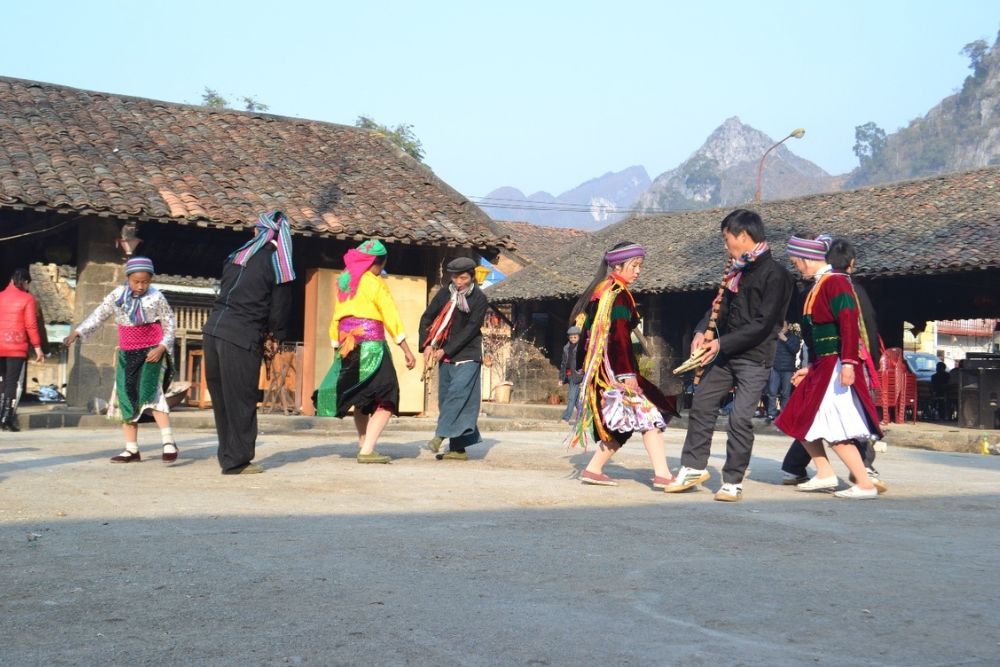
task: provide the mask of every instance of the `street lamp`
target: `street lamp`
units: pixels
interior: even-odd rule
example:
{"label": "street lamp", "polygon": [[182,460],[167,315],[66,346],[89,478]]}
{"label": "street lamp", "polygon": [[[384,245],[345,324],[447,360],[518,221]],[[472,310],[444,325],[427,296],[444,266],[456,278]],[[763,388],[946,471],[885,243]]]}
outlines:
{"label": "street lamp", "polygon": [[757,182],[756,191],[754,197],[754,202],[757,203],[761,202],[762,177],[764,161],[769,153],[787,140],[793,137],[799,139],[803,137],[805,133],[805,128],[796,128],[790,134],[767,149],[761,158],[758,165]]}

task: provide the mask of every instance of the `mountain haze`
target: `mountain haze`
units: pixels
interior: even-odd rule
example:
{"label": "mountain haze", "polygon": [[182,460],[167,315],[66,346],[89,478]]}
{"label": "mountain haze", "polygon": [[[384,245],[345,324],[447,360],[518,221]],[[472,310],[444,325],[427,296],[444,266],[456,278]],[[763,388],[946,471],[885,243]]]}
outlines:
{"label": "mountain haze", "polygon": [[[693,209],[742,204],[752,200],[756,189],[757,167],[762,155],[777,141],[762,132],[742,123],[738,117],[731,117],[713,131],[704,144],[679,166],[658,176],[648,191],[641,196],[637,206],[646,212]],[[793,154],[786,144],[797,140],[790,139],[770,153],[765,164],[762,193],[762,199],[781,199],[839,189],[839,180],[811,162]]]}
{"label": "mountain haze", "polygon": [[[618,172],[610,172],[586,182],[557,196],[543,191],[528,195],[513,187],[501,187],[489,193],[479,206],[494,219],[524,221],[543,226],[569,227],[581,229],[596,229],[617,221],[626,216],[638,198],[652,184],[645,168],[641,166],[633,166]],[[558,208],[543,210],[544,205]]]}

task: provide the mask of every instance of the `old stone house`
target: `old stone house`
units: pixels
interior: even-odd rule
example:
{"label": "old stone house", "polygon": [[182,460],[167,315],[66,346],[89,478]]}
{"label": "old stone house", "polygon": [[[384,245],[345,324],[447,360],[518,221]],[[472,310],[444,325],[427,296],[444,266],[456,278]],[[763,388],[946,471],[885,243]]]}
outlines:
{"label": "old stone house", "polygon": [[[514,244],[472,203],[376,132],[319,121],[163,102],[0,76],[0,268],[5,281],[13,268],[36,262],[76,267],[77,278],[72,320],[78,323],[123,277],[124,250],[142,241],[137,251],[152,258],[161,273],[205,279],[217,278],[227,255],[246,240],[259,212],[282,209],[291,221],[298,282],[292,337],[302,343],[302,393],[307,397],[332,358],[325,332],[330,310],[330,287],[344,251],[366,238],[379,238],[387,244],[394,291],[411,337],[416,335],[415,321],[441,277],[441,265],[455,255],[494,257]],[[110,392],[115,333],[109,324],[99,336],[70,352],[68,401],[76,406]],[[419,412],[426,408],[417,370],[403,378],[408,411]],[[191,350],[197,350],[197,316],[189,327]],[[300,396],[301,407],[308,412],[311,406]]]}
{"label": "old stone house", "polygon": [[[774,255],[780,261],[787,261],[784,244],[790,235],[814,236],[824,232],[851,240],[859,249],[857,279],[865,285],[878,311],[879,330],[887,347],[903,345],[903,322],[972,318],[995,318],[1000,312],[1000,168],[996,167],[920,180],[758,204]],[[648,254],[641,278],[635,289],[643,318],[643,332],[652,344],[653,377],[673,393],[681,389],[670,370],[687,356],[693,329],[710,305],[726,262],[718,224],[731,209],[709,209],[629,218],[568,245],[547,263],[532,265],[486,291],[493,302],[512,304],[515,325],[556,363],[572,304],[591,279],[605,251],[620,240],[645,244]]]}

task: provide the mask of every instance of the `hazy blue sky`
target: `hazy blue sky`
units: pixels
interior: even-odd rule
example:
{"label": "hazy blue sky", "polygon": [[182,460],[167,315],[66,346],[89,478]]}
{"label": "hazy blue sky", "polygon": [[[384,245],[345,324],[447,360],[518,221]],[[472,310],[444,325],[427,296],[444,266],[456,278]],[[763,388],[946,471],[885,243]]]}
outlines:
{"label": "hazy blue sky", "polygon": [[965,44],[984,37],[991,45],[1000,27],[1000,5],[994,0],[826,2],[556,2],[507,0],[503,2],[190,2],[126,2],[25,0],[3,3],[4,40],[0,43],[0,74],[124,94],[196,104],[205,85],[231,98],[249,94],[270,105],[273,113],[351,124],[362,113],[385,123],[410,122],[427,150],[426,161],[440,176],[468,196],[481,196],[501,185],[556,194],[603,173],[642,163],[653,177],[683,161],[724,120],[732,115],[778,139],[801,125],[807,136],[789,147],[834,174],[854,167],[854,127],[871,119],[890,132],[920,115],[962,85],[969,61],[958,53]]}

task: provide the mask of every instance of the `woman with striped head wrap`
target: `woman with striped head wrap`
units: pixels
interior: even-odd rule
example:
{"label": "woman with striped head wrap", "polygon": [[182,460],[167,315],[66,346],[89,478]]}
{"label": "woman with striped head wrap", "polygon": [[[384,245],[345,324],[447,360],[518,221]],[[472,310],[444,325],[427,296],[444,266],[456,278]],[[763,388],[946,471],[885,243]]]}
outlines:
{"label": "woman with striped head wrap", "polygon": [[255,452],[259,374],[266,344],[273,353],[277,341],[284,340],[291,308],[291,286],[296,277],[292,261],[292,246],[289,222],[284,213],[275,210],[261,214],[256,221],[253,237],[228,256],[223,266],[219,295],[203,328],[206,377],[219,438],[218,458],[223,474],[246,474],[262,472],[262,467],[252,463]]}
{"label": "woman with striped head wrap", "polygon": [[801,442],[812,458],[818,473],[811,479],[796,485],[802,491],[823,491],[837,489],[839,481],[825,454],[824,443],[828,443],[849,469],[856,485],[835,493],[836,497],[851,499],[872,499],[878,496],[877,488],[869,477],[856,441],[866,442],[873,436],[882,436],[862,365],[865,345],[860,310],[849,274],[834,272],[826,257],[831,241],[829,237],[810,239],[792,236],[788,243],[788,252],[793,264],[803,277],[814,281],[803,308],[803,329],[810,359],[809,366],[796,372],[792,379],[796,389],[774,424],[783,432]]}
{"label": "woman with striped head wrap", "polygon": [[123,422],[125,449],[110,460],[115,463],[140,462],[141,456],[138,447],[138,421],[144,412],[150,411],[160,429],[163,449],[161,459],[167,463],[176,460],[178,453],[169,419],[169,409],[164,394],[171,381],[172,371],[171,355],[175,334],[175,322],[173,312],[163,294],[151,285],[155,267],[149,258],[136,256],[129,259],[125,266],[126,281],[106,296],[102,302],[63,342],[69,347],[78,338],[85,340],[100,329],[105,320],[113,317],[117,326],[118,348],[116,355],[116,375],[107,417]]}

